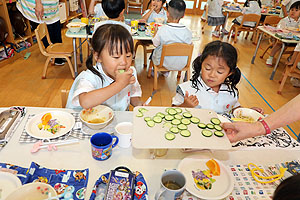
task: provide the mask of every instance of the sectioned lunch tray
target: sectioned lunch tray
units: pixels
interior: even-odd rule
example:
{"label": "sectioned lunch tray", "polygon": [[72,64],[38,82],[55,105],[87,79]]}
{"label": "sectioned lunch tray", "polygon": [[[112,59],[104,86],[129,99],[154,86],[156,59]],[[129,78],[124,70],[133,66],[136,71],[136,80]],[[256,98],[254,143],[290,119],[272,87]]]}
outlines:
{"label": "sectioned lunch tray", "polygon": [[7,109],[9,110],[5,110],[2,112],[0,112],[0,140],[4,139],[8,133],[10,129],[18,117],[20,117],[20,111],[12,109]]}
{"label": "sectioned lunch tray", "polygon": [[[166,115],[166,107],[155,107],[151,106],[139,107],[134,107],[133,127],[132,144],[134,148],[141,149],[162,149],[166,148],[171,149],[186,148],[209,149],[222,150],[226,150],[231,149],[231,145],[223,129],[224,137],[218,137],[213,134],[211,137],[206,137],[202,135],[202,129],[197,126],[198,125],[192,123],[188,125],[188,129],[192,134],[188,137],[184,137],[179,133],[175,134],[175,140],[167,140],[165,137],[165,133],[170,129],[164,126],[166,120],[164,120],[160,123],[156,123],[152,128],[148,126],[144,119],[145,117],[149,117],[153,118],[156,114],[160,112]],[[216,113],[210,110],[189,108],[181,108],[183,112],[189,112],[195,117],[199,118],[201,123],[209,124],[212,117],[213,118],[218,118]],[[144,112],[142,117],[137,117],[140,113],[139,108],[144,108],[148,110]],[[215,130],[212,130],[213,133]]]}

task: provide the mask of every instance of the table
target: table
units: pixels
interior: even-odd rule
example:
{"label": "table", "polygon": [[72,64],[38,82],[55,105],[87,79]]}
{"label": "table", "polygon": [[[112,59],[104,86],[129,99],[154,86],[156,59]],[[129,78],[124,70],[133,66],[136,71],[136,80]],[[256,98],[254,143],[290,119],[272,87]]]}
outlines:
{"label": "table", "polygon": [[[67,31],[65,35],[66,35],[66,37],[72,38],[73,48],[74,63],[74,67],[75,77],[78,75],[77,60],[77,49],[79,48],[80,53],[80,59],[81,63],[83,62],[82,53],[82,44],[92,38],[92,35],[88,35],[86,32],[86,29],[82,29],[77,33],[73,33],[68,30]],[[132,36],[134,40],[150,40],[153,38],[150,36],[145,35],[145,32],[137,31],[137,34],[136,34]],[[77,48],[77,44],[76,40],[78,39],[79,43],[79,47],[78,46]],[[82,41],[81,43],[81,39],[84,39],[83,43]]]}
{"label": "table", "polygon": [[282,39],[276,36],[275,33],[267,29],[266,27],[262,26],[258,26],[257,28],[260,33],[259,39],[254,53],[253,57],[251,61],[251,64],[255,64],[254,63],[258,49],[260,45],[263,35],[266,34],[272,37],[281,42],[282,42],[282,46],[278,57],[276,61],[276,63],[270,77],[270,80],[273,80],[274,76],[278,66],[280,60],[284,50],[286,44],[295,44],[300,43],[300,41],[292,40]]}
{"label": "table", "polygon": [[[134,171],[138,170],[144,175],[149,189],[149,200],[153,200],[155,193],[159,188],[160,177],[165,169],[175,169],[183,158],[192,155],[198,155],[204,158],[214,158],[220,160],[226,165],[247,164],[251,162],[264,165],[273,164],[300,158],[300,150],[268,150],[264,149],[260,150],[243,151],[239,150],[223,151],[208,151],[208,150],[189,153],[184,153],[179,150],[169,150],[167,154],[163,157],[151,159],[148,150],[141,150],[130,148],[124,149],[117,146],[113,151],[112,157],[105,161],[97,161],[92,158],[90,144],[89,140],[81,140],[79,144],[59,146],[57,151],[48,151],[44,149],[34,154],[30,153],[33,144],[29,144],[19,143],[18,140],[25,125],[26,119],[29,114],[35,114],[50,110],[62,110],[68,112],[74,112],[74,110],[58,108],[46,108],[28,107],[26,116],[16,130],[12,138],[4,148],[0,152],[0,161],[25,167],[29,167],[30,163],[33,161],[47,168],[54,169],[82,169],[89,168],[90,174],[85,199],[89,199],[94,184],[101,174],[105,173],[118,166],[125,165]],[[117,122],[126,121],[132,121],[132,112],[115,112]]]}

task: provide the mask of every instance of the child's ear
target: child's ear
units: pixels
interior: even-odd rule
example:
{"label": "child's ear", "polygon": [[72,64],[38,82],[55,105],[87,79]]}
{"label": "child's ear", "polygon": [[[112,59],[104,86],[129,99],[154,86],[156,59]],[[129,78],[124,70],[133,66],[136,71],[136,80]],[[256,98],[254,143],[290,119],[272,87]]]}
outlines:
{"label": "child's ear", "polygon": [[101,62],[102,61],[100,55],[96,52],[94,52],[93,55],[95,61],[97,62]]}

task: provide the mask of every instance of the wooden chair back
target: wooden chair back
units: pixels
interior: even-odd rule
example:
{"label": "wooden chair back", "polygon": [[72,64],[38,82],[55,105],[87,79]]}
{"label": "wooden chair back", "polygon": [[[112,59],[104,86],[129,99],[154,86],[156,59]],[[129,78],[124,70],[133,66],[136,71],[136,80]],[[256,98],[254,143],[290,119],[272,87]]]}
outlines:
{"label": "wooden chair back", "polygon": [[140,9],[141,15],[143,12],[143,0],[128,0],[127,3],[127,7],[126,11],[128,15],[129,9],[129,8]]}
{"label": "wooden chair back", "polygon": [[[257,14],[244,14],[243,17],[240,27],[240,28],[247,29],[256,29],[259,24],[259,23],[261,16]],[[246,22],[255,22],[255,27],[245,27],[244,24]]]}
{"label": "wooden chair back", "polygon": [[62,91],[61,89],[61,98],[62,108],[65,108],[67,103],[69,92],[70,90],[63,89]]}
{"label": "wooden chair back", "polygon": [[50,45],[52,45],[52,42],[51,42],[47,27],[46,23],[41,23],[43,24],[39,24],[35,30],[35,32],[37,40],[38,45],[40,50],[43,55],[48,56],[49,56],[49,55],[46,49],[43,44],[42,40],[45,36],[46,37],[49,44]]}
{"label": "wooden chair back", "polygon": [[270,16],[266,16],[265,21],[264,19],[263,25],[265,25],[276,26],[279,22],[281,19],[279,16],[273,15],[268,15]]}

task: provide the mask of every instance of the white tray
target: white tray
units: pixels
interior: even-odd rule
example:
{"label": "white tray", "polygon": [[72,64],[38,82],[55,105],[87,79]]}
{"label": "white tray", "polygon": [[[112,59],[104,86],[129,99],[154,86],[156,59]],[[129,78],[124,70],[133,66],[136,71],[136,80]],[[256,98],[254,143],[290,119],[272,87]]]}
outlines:
{"label": "white tray", "polygon": [[[179,134],[176,134],[176,138],[170,141],[165,138],[165,133],[170,129],[162,126],[166,122],[156,123],[154,127],[149,127],[144,120],[144,117],[151,117],[155,116],[159,112],[166,114],[165,109],[168,107],[162,107],[144,106],[148,111],[144,112],[144,116],[140,117],[135,116],[139,113],[138,109],[142,107],[134,107],[133,125],[133,129],[132,142],[133,147],[139,149],[162,149],[166,148],[170,149],[189,148],[205,149],[226,150],[231,149],[231,145],[224,131],[222,131],[225,135],[222,137],[218,137],[214,135],[210,137],[204,137],[201,132],[203,129],[198,128],[197,124],[192,124],[188,125],[188,129],[191,133],[191,137],[184,137]],[[211,110],[188,108],[181,108],[184,112],[187,110],[194,116],[199,118],[201,122],[206,124],[211,123],[210,120],[212,118],[218,118],[217,114]]]}

